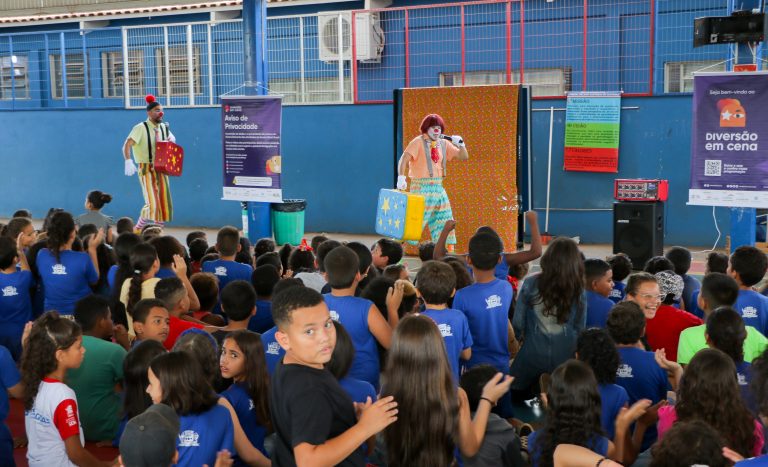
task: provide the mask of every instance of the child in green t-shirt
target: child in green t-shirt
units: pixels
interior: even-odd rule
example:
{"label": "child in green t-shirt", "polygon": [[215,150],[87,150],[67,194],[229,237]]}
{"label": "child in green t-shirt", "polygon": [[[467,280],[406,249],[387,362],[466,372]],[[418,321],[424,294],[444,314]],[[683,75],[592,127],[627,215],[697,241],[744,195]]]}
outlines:
{"label": "child in green t-shirt", "polygon": [[127,332],[123,326],[113,327],[108,299],[95,295],[90,295],[77,302],[74,311],[75,320],[82,327],[83,333],[82,345],[85,350],[84,359],[79,368],[68,370],[67,383],[75,392],[80,409],[81,423],[86,441],[111,441],[115,436],[119,424],[121,405],[120,395],[114,388],[123,380],[123,361],[127,352],[123,347],[108,340],[117,333],[117,340],[127,340]]}
{"label": "child in green t-shirt", "polygon": [[[721,307],[733,307],[736,302],[739,292],[739,285],[731,276],[717,272],[713,272],[706,275],[703,279],[697,305],[704,313],[704,320],[707,321],[714,311]],[[706,339],[706,324],[685,329],[680,335],[678,349],[677,362],[686,366],[698,351],[708,347]],[[768,340],[758,330],[751,326],[746,326],[747,336],[744,342],[744,361],[749,362],[763,353],[768,346]]]}

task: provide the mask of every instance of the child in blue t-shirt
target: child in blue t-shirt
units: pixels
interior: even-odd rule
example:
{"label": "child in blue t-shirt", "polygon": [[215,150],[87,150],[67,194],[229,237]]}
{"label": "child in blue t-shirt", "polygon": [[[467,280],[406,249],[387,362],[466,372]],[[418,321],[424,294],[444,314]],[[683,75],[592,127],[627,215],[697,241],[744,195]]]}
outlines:
{"label": "child in blue t-shirt", "polygon": [[682,297],[682,301],[684,305],[684,309],[688,311],[694,309],[696,303],[693,299],[693,294],[701,289],[701,282],[692,276],[688,275],[692,260],[692,255],[690,251],[683,247],[676,246],[671,248],[665,253],[665,257],[672,262],[676,274],[683,278],[684,286]]}
{"label": "child in blue t-shirt", "polygon": [[502,246],[500,237],[489,233],[481,232],[474,235],[469,242],[468,264],[473,268],[475,283],[456,292],[453,302],[453,308],[462,311],[466,317],[473,343],[468,366],[473,367],[480,364],[490,364],[505,375],[509,374],[510,340],[515,338],[508,317],[508,310],[511,305],[513,293],[511,284],[505,280],[500,280],[494,276],[494,267],[499,263]]}
{"label": "child in blue t-shirt", "polygon": [[768,260],[763,252],[752,246],[741,246],[732,253],[729,260],[728,274],[736,280],[740,289],[735,308],[742,315],[745,325],[754,327],[764,335],[768,337],[768,297],[767,297],[752,289],[764,276],[768,267]]}
{"label": "child in blue t-shirt", "polygon": [[256,314],[250,317],[248,325],[248,329],[254,332],[262,333],[274,327],[271,311],[271,297],[275,286],[280,280],[279,271],[273,265],[263,265],[256,268],[251,275],[251,282],[257,295],[256,306]]}
{"label": "child in blue t-shirt", "polygon": [[618,253],[607,258],[612,271],[613,288],[608,298],[615,303],[618,303],[624,299],[626,295],[625,288],[626,285],[623,281],[631,274],[633,267],[631,260],[625,253]]}
{"label": "child in blue t-shirt", "polygon": [[629,401],[629,396],[623,387],[615,384],[620,361],[619,354],[613,341],[605,329],[590,328],[581,332],[577,340],[576,358],[588,364],[593,371],[598,384],[598,388],[601,398],[601,424],[609,438],[613,439],[615,432],[615,421],[621,410]]}
{"label": "child in blue t-shirt", "polygon": [[272,375],[278,362],[281,360],[285,353],[284,349],[279,344],[276,338],[277,327],[274,327],[261,334],[261,339],[264,350],[267,369],[269,375]]}
{"label": "child in blue t-shirt", "polygon": [[[278,362],[281,360],[285,353],[285,351],[278,343],[275,335],[278,327],[274,326],[260,335],[264,350],[267,369],[270,376],[272,375]],[[291,287],[303,287],[301,281],[293,278],[287,278],[279,281],[273,289],[274,296],[281,291]]]}
{"label": "child in blue t-shirt", "polygon": [[200,363],[195,361],[187,352],[176,351],[157,356],[151,363],[148,372],[148,381],[147,392],[154,403],[163,403],[170,406],[180,415],[180,428],[177,442],[178,458],[177,465],[183,466],[214,465],[218,452],[225,449],[234,453],[234,428],[231,415],[228,409],[218,403],[218,397],[203,373]]}
{"label": "child in blue t-shirt", "polygon": [[324,259],[324,266],[332,292],[324,296],[332,319],[341,323],[351,336],[356,354],[349,374],[354,378],[366,381],[378,388],[380,371],[378,351],[376,346],[377,342],[387,350],[390,346],[392,331],[398,320],[397,307],[394,306],[387,310],[389,323],[371,301],[353,296],[361,277],[359,270],[359,257],[353,250],[345,246],[341,246],[330,251]]}
{"label": "child in blue t-shirt", "polygon": [[[15,241],[8,237],[0,237],[0,345],[5,346],[10,352],[15,362],[21,357],[21,338],[25,324],[32,319],[32,307],[30,291],[34,285],[34,279],[21,246],[21,235]],[[21,270],[17,270],[17,263],[21,265]]]}
{"label": "child in blue t-shirt", "polygon": [[467,318],[461,311],[448,308],[447,303],[455,291],[455,274],[452,268],[446,263],[437,261],[429,261],[423,264],[416,277],[417,289],[424,301],[426,308],[423,314],[431,318],[437,325],[444,340],[448,358],[453,371],[455,384],[458,385],[460,374],[460,360],[469,360],[472,356],[472,348],[473,342]]}
{"label": "child in blue t-shirt", "polygon": [[202,271],[212,273],[219,279],[219,290],[223,290],[228,283],[235,280],[241,280],[250,281],[253,269],[250,265],[236,262],[235,258],[241,248],[239,231],[234,227],[226,226],[219,230],[215,247],[220,256],[217,260],[203,262]]}
{"label": "child in blue t-shirt", "polygon": [[599,392],[596,380],[589,366],[579,360],[568,360],[552,372],[551,385],[547,391],[545,401],[549,409],[549,414],[543,427],[528,436],[528,449],[533,467],[541,465],[550,465],[555,449],[562,444],[579,444],[584,446],[606,458],[625,460],[625,442],[630,425],[642,415],[650,404],[647,400],[636,403],[628,410],[622,412],[615,422],[615,436],[613,441],[605,437],[600,422]]}
{"label": "child in blue t-shirt", "polygon": [[[626,391],[631,404],[643,399],[649,399],[653,405],[666,399],[668,390],[676,390],[683,370],[679,364],[660,359],[652,352],[646,351],[641,340],[645,332],[645,316],[639,305],[633,302],[625,301],[616,305],[609,314],[606,327],[608,332],[615,342],[620,356],[620,363],[616,372],[616,384],[623,387]],[[640,450],[647,450],[657,438],[656,425],[651,425],[646,428]],[[667,368],[663,368],[660,363],[670,364]]]}
{"label": "child in blue t-shirt", "polygon": [[708,318],[706,322],[706,335],[708,347],[722,351],[732,359],[736,367],[738,384],[742,398],[745,404],[754,414],[758,416],[758,409],[755,397],[750,388],[750,383],[752,378],[751,365],[744,360],[744,351],[743,346],[747,333],[743,320],[735,310],[728,306],[724,306],[716,309]]}
{"label": "child in blue t-shirt", "polygon": [[76,237],[75,223],[72,214],[62,211],[56,213],[51,217],[47,233],[47,248],[39,251],[36,262],[45,293],[44,310],[57,310],[61,315],[71,315],[78,300],[92,293],[91,285],[97,284],[99,277],[97,249],[104,239],[104,232],[100,229],[95,237],[89,241],[88,253],[72,251],[72,245]]}
{"label": "child in blue t-shirt", "polygon": [[12,358],[10,352],[4,347],[0,345],[0,465],[14,465],[13,446],[13,439],[10,431],[5,421],[9,413],[9,407],[8,394],[14,398],[19,399],[24,398],[24,391],[20,375],[15,363]]}
{"label": "child in blue t-shirt", "polygon": [[600,327],[604,329],[608,314],[614,303],[609,297],[614,289],[614,283],[612,279],[612,270],[610,264],[603,260],[595,258],[590,258],[585,260],[584,264],[585,270],[585,280],[587,292],[587,314],[586,327]]}
{"label": "child in blue t-shirt", "polygon": [[377,397],[376,391],[370,383],[350,377],[349,373],[355,354],[354,346],[348,332],[339,322],[334,321],[334,326],[336,330],[336,343],[330,360],[325,366],[334,376],[338,380],[340,385],[355,403],[364,403],[370,397],[372,401],[376,401]]}
{"label": "child in blue t-shirt", "polygon": [[264,439],[271,426],[268,389],[269,381],[263,355],[263,348],[258,334],[245,330],[237,330],[228,334],[223,343],[220,358],[220,368],[222,378],[234,380],[229,388],[220,395],[229,402],[235,412],[240,426],[251,445],[261,453],[247,462],[238,455],[234,456],[234,465],[239,466],[265,463],[269,456],[264,446]]}

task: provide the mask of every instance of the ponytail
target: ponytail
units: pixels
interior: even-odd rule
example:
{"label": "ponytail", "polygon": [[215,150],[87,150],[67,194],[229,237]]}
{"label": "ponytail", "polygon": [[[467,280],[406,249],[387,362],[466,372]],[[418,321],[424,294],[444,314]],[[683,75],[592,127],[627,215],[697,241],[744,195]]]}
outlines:
{"label": "ponytail", "polygon": [[82,334],[80,326],[72,320],[63,318],[56,311],[45,313],[34,322],[22,354],[20,365],[23,384],[25,388],[24,405],[27,410],[31,410],[39,390],[40,383],[45,376],[56,370],[58,363],[55,351],[69,349]]}
{"label": "ponytail", "polygon": [[127,303],[126,308],[126,313],[132,317],[133,315],[133,309],[136,304],[141,300],[142,278],[142,272],[136,270],[130,280]]}
{"label": "ponytail", "polygon": [[113,319],[116,323],[128,326],[126,315],[126,307],[120,300],[121,291],[122,285],[125,281],[133,276],[133,271],[131,268],[131,254],[136,245],[140,244],[141,240],[139,236],[131,232],[125,232],[119,235],[115,243],[114,249],[117,259],[117,268],[115,273],[111,295],[111,307]]}
{"label": "ponytail", "polygon": [[60,253],[65,245],[68,243],[72,234],[76,229],[74,220],[71,214],[65,211],[59,211],[52,215],[48,226],[47,237],[47,247],[54,256],[58,264],[60,261]]}
{"label": "ponytail", "polygon": [[135,246],[130,254],[130,269],[131,267],[130,283],[126,308],[126,313],[132,316],[133,308],[141,299],[142,277],[150,272],[157,258],[157,253],[154,247],[146,243],[140,243]]}

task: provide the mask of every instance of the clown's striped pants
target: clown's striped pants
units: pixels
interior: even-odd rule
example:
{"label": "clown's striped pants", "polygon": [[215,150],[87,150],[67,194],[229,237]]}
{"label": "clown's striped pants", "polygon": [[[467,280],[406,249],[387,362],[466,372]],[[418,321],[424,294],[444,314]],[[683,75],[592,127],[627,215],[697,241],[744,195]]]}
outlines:
{"label": "clown's striped pants", "polygon": [[[428,226],[433,243],[437,241],[447,220],[453,219],[453,214],[448,196],[442,184],[442,177],[436,177],[434,178],[419,178],[411,179],[410,192],[414,194],[419,194],[425,196],[425,205],[424,226]],[[455,245],[456,241],[455,232],[451,232],[447,239],[446,245]],[[408,242],[412,244],[418,244],[418,242]]]}
{"label": "clown's striped pants", "polygon": [[145,203],[140,213],[140,219],[161,223],[170,222],[172,218],[173,209],[169,184],[167,174],[157,173],[151,165],[147,163],[140,163],[138,171],[139,181],[142,189],[142,193]]}

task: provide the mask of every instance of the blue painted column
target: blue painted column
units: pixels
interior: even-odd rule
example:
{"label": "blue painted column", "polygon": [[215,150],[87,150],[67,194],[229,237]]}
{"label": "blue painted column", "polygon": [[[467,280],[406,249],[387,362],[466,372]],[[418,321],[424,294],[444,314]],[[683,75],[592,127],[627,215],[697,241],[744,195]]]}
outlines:
{"label": "blue painted column", "polygon": [[243,21],[245,89],[246,94],[266,95],[268,84],[267,39],[267,28],[266,24],[267,12],[267,0],[243,0]]}
{"label": "blue painted column", "polygon": [[[730,208],[730,247],[731,253],[740,246],[746,245],[754,246],[756,239],[756,227],[757,217],[755,208]],[[756,47],[754,60],[752,52],[747,45],[739,44],[730,44],[729,49],[726,70],[733,71],[733,66],[737,64],[746,64],[757,63],[757,70],[761,69],[762,42]],[[763,0],[728,0],[728,15],[732,14],[736,10],[749,10],[758,9],[763,12]]]}
{"label": "blue painted column", "polygon": [[[243,0],[243,14],[244,64],[244,81],[243,95],[266,95],[268,88],[267,32],[267,0]],[[251,224],[259,224],[251,217],[260,215],[266,211],[269,217],[270,203],[264,203],[246,202],[241,202],[243,228],[245,235],[253,242],[259,238],[272,236],[271,223],[265,228],[258,232],[252,232]]]}

